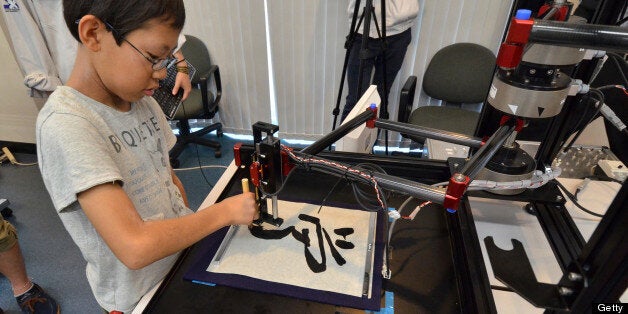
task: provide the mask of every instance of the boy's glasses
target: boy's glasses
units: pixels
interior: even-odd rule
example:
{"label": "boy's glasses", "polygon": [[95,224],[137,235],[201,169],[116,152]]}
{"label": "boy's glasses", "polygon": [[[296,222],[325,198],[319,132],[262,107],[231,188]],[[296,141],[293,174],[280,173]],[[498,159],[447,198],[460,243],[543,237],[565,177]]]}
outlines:
{"label": "boy's glasses", "polygon": [[177,58],[176,58],[172,55],[170,55],[170,57],[159,59],[152,58],[146,55],[125,38],[121,38],[127,43],[139,53],[148,61],[152,64],[152,70],[154,71],[158,71],[171,66],[177,62]]}
{"label": "boy's glasses", "polygon": [[[152,64],[152,71],[158,71],[171,66],[177,62],[177,59],[171,54],[169,57],[156,59],[146,55],[140,50],[125,38],[121,38],[139,53],[148,61]],[[116,35],[118,35],[118,33],[108,22],[104,22],[108,30],[109,30]],[[79,25],[80,19],[74,22]]]}

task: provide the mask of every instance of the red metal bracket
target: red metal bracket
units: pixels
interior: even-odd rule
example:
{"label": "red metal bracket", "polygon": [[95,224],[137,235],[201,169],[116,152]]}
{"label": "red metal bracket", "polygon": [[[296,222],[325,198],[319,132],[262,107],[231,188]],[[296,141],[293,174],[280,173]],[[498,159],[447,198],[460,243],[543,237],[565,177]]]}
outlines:
{"label": "red metal bracket", "polygon": [[261,173],[260,167],[260,163],[256,161],[251,164],[249,168],[251,181],[254,185],[254,186],[259,187],[260,185],[260,171]]}
{"label": "red metal bracket", "polygon": [[466,176],[459,173],[456,173],[450,178],[443,205],[449,212],[454,212],[458,209],[460,201],[468,186],[470,182],[470,177]]}
{"label": "red metal bracket", "polygon": [[370,109],[373,113],[372,117],[368,120],[366,122],[366,126],[369,128],[374,128],[375,126],[375,121],[377,118],[378,107],[372,105],[367,109]]}
{"label": "red metal bracket", "polygon": [[[281,149],[280,155],[281,153],[282,169],[282,174],[283,176],[287,176],[290,172],[295,166],[295,165],[290,159],[288,153],[282,150]],[[290,148],[286,148],[291,151],[294,149]]]}
{"label": "red metal bracket", "polygon": [[236,166],[239,167],[242,165],[241,152],[242,143],[236,143],[234,146],[234,161]]}
{"label": "red metal bracket", "polygon": [[[517,132],[521,132],[521,131],[525,126],[525,120],[519,118],[515,118],[515,131]],[[504,125],[506,122],[510,120],[511,116],[505,115],[504,114],[501,118],[500,122],[500,126]]]}
{"label": "red metal bracket", "polygon": [[[551,20],[558,21],[566,21],[568,16],[569,11],[569,7],[565,5],[558,7],[558,12],[556,12]],[[544,5],[540,7],[538,12],[538,16],[541,16],[546,12],[554,7],[554,5],[546,4],[544,4]]]}
{"label": "red metal bracket", "polygon": [[506,40],[501,46],[498,54],[496,62],[499,67],[511,69],[517,67],[522,58],[524,48],[528,41],[534,22],[533,20],[525,20],[513,18],[511,22]]}

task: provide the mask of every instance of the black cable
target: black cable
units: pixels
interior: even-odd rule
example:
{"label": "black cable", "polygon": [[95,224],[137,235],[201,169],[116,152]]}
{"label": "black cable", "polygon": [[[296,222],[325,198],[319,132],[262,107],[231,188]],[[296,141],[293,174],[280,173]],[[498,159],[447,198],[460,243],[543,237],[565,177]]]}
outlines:
{"label": "black cable", "polygon": [[572,129],[566,134],[570,134],[570,135],[575,133],[582,128],[587,127],[583,123],[591,113],[589,112],[591,109],[595,110],[595,106],[591,105],[591,102],[592,96],[588,93],[581,97],[577,107],[583,106],[584,108],[582,112],[579,116],[580,116],[577,123],[573,124],[573,125]]}
{"label": "black cable", "polygon": [[334,185],[323,199],[324,200],[322,200],[317,213],[321,213],[320,212],[322,208],[325,204],[326,203],[328,198],[332,193],[340,182],[341,182],[343,178],[342,177],[338,179]]}
{"label": "black cable", "polygon": [[628,65],[628,61],[627,61],[622,57],[619,55],[615,53],[610,52],[606,54],[612,57],[611,58],[616,66],[619,73],[623,81],[625,86],[628,86],[628,80],[624,72],[623,68],[619,62],[620,59],[626,65]]}
{"label": "black cable", "polygon": [[287,176],[282,185],[277,191],[273,193],[269,193],[263,190],[262,186],[260,183],[259,190],[265,197],[271,197],[276,196],[283,190],[291,176],[292,176],[296,169],[296,167],[292,169],[291,169]]}
{"label": "black cable", "polygon": [[214,185],[210,183],[204,172],[203,168],[201,164],[199,151],[198,146],[198,144],[195,144],[197,160],[197,163],[201,172],[202,175],[206,183],[213,189],[214,187]]}
{"label": "black cable", "polygon": [[[199,151],[198,146],[199,145],[195,143],[196,154],[197,158],[197,163],[199,167],[199,169],[206,183],[213,189],[214,187],[214,185],[210,183],[208,179],[205,174],[201,164]],[[187,117],[186,110],[185,112],[185,107],[184,103],[181,103],[181,108],[183,109],[184,117]],[[188,128],[189,126],[189,121],[188,123]],[[180,132],[181,132],[180,128],[179,131]]]}
{"label": "black cable", "polygon": [[557,185],[565,194],[571,201],[576,207],[587,213],[596,217],[603,217],[603,215],[601,214],[596,213],[587,209],[578,203],[574,195],[569,192],[558,180],[555,180],[555,181]]}
{"label": "black cable", "polygon": [[585,125],[581,127],[569,143],[562,149],[563,153],[566,153],[573,145],[589,124],[591,123],[597,118],[604,103],[604,97],[603,93],[596,89],[590,89],[589,93],[592,93],[598,96],[598,105],[594,114],[593,115]]}
{"label": "black cable", "polygon": [[[305,162],[301,161],[299,166],[306,168],[306,170],[313,169],[320,172],[341,177],[346,179],[351,182],[355,197],[357,202],[364,210],[370,211],[387,210],[387,204],[385,192],[376,184],[373,183],[371,179],[374,176],[370,172],[367,178],[350,171],[354,166],[343,169],[327,165],[322,163],[308,162],[307,159],[312,157],[311,155],[299,153],[300,152],[292,152],[293,155],[306,160]],[[361,182],[373,187],[381,198],[381,205],[379,200],[374,200],[370,197],[370,193],[365,192],[355,185],[356,182]],[[360,164],[361,168],[357,169],[362,174],[366,173],[361,169],[368,170],[371,168],[377,171],[385,172],[381,167],[371,164]]]}

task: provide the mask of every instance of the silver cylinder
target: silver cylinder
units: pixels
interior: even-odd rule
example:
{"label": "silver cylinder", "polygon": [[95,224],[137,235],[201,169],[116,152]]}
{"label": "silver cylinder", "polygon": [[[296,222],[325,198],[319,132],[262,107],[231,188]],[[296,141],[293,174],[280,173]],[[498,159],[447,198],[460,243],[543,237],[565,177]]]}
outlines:
{"label": "silver cylinder", "polygon": [[576,48],[537,44],[529,44],[529,45],[522,59],[522,62],[526,62],[538,64],[548,65],[563,66],[574,65],[580,62],[584,57],[586,50],[582,48]]}
{"label": "silver cylinder", "polygon": [[533,89],[525,88],[509,84],[496,75],[493,80],[489,93],[488,101],[491,106],[498,110],[511,115],[528,118],[547,118],[555,116],[561,112],[565,99],[568,95],[570,84],[562,82],[559,86],[565,86],[551,90]]}

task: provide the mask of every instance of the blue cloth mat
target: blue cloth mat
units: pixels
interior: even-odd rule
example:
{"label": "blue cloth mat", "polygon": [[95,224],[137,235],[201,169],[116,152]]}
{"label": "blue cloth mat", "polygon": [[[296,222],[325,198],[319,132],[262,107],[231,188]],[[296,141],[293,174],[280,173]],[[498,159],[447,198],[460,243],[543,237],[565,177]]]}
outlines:
{"label": "blue cloth mat", "polygon": [[212,285],[216,284],[266,293],[270,293],[341,306],[377,311],[381,309],[382,289],[382,276],[381,272],[383,263],[384,237],[383,231],[385,215],[378,211],[377,221],[373,276],[371,298],[363,297],[358,297],[326,291],[317,290],[262,280],[241,275],[208,272],[207,269],[228,230],[226,227],[210,235],[198,243],[199,251],[191,267],[182,277],[186,280],[201,284]]}

